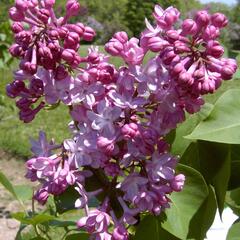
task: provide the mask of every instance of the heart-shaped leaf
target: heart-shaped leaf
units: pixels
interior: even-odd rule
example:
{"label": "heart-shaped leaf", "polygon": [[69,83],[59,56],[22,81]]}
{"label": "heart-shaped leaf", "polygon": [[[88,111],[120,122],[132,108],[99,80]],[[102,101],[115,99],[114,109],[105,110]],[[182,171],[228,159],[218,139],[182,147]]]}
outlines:
{"label": "heart-shaped leaf", "polygon": [[215,142],[234,144],[240,144],[240,113],[239,109],[240,103],[240,89],[230,89],[223,94],[216,102],[213,109],[208,117],[204,120],[200,122],[190,135],[186,136],[187,139],[197,139]]}

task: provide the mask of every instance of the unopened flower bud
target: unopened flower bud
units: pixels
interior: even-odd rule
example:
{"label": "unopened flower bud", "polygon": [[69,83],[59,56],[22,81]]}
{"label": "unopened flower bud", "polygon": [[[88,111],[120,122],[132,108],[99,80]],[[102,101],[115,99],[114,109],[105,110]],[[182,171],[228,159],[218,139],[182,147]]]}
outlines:
{"label": "unopened flower bud", "polygon": [[217,38],[218,36],[219,38],[219,29],[212,25],[208,25],[210,26],[207,26],[202,35],[202,38],[206,41],[213,40]]}
{"label": "unopened flower bud", "polygon": [[11,27],[11,28],[13,32],[14,33],[18,33],[22,31],[23,31],[24,28],[23,27],[21,23],[19,22],[14,22]]}
{"label": "unopened flower bud", "polygon": [[37,17],[45,24],[49,23],[48,22],[48,21],[50,14],[48,10],[46,9],[40,9],[37,13]]}
{"label": "unopened flower bud", "polygon": [[216,27],[221,28],[225,27],[228,23],[228,21],[225,15],[221,13],[216,13],[211,16],[211,20],[212,24]]}
{"label": "unopened flower bud", "polygon": [[15,7],[11,7],[13,8],[10,8],[9,12],[9,16],[11,19],[11,20],[19,22],[23,21],[25,18],[25,17],[24,13]]}
{"label": "unopened flower bud", "polygon": [[184,34],[195,35],[197,32],[197,25],[195,21],[191,19],[186,19],[183,21],[182,28],[182,33]]}
{"label": "unopened flower bud", "polygon": [[195,19],[196,23],[200,26],[198,27],[203,27],[207,25],[208,25],[209,21],[210,21],[210,17],[207,11],[203,10],[204,11],[198,11],[196,14]]}
{"label": "unopened flower bud", "polygon": [[123,134],[124,138],[129,139],[135,138],[135,137],[139,135],[138,125],[134,123],[129,123],[131,124],[126,124],[122,127],[121,132]]}
{"label": "unopened flower bud", "polygon": [[221,71],[221,75],[224,80],[231,80],[236,70],[232,67],[228,65],[224,66],[223,66]]}
{"label": "unopened flower bud", "polygon": [[55,2],[55,0],[44,0],[45,7],[48,9],[50,9],[54,6]]}
{"label": "unopened flower bud", "polygon": [[6,88],[7,95],[12,98],[14,98],[18,96],[24,89],[25,91],[25,86],[24,82],[20,80],[17,80],[7,85]]}
{"label": "unopened flower bud", "polygon": [[24,55],[24,51],[23,51],[22,47],[17,44],[13,44],[9,49],[10,54],[14,57],[19,57]]}
{"label": "unopened flower bud", "polygon": [[77,0],[68,0],[66,6],[67,16],[77,16],[79,12],[80,9],[80,5]]}
{"label": "unopened flower bud", "polygon": [[23,0],[16,0],[15,2],[15,6],[18,10],[23,12],[27,10],[28,8],[28,6],[27,1]]}
{"label": "unopened flower bud", "polygon": [[63,65],[59,65],[54,72],[54,76],[56,80],[60,80],[64,79],[68,76],[68,72],[67,71]]}
{"label": "unopened flower bud", "polygon": [[86,26],[84,30],[83,37],[82,35],[83,40],[88,41],[92,41],[93,39],[96,35],[95,31],[90,27],[88,27]]}
{"label": "unopened flower bud", "polygon": [[185,176],[182,174],[178,174],[180,175],[175,176],[170,185],[171,185],[172,189],[177,192],[180,192],[183,188],[185,180]]}
{"label": "unopened flower bud", "polygon": [[147,44],[148,48],[153,52],[158,52],[164,49],[164,46],[165,48],[168,44],[168,42],[159,37],[151,37],[153,38],[149,38]]}
{"label": "unopened flower bud", "polygon": [[114,34],[114,38],[116,39],[123,44],[127,42],[128,41],[128,37],[127,33],[122,31],[123,32],[118,32]]}
{"label": "unopened flower bud", "polygon": [[44,205],[46,203],[49,196],[49,194],[46,189],[41,189],[39,190],[38,190],[34,196],[34,199],[38,201],[41,205]]}
{"label": "unopened flower bud", "polygon": [[222,47],[219,43],[219,42],[211,40],[212,41],[208,41],[207,46],[207,53],[216,58],[220,58],[224,53],[224,47]]}
{"label": "unopened flower bud", "polygon": [[115,148],[114,143],[113,141],[108,139],[104,137],[99,137],[97,141],[97,147],[106,154],[111,155],[113,153],[114,149]]}
{"label": "unopened flower bud", "polygon": [[118,41],[114,40],[110,40],[110,42],[108,42],[105,46],[105,48],[106,52],[107,52],[113,56],[117,56],[120,55],[123,49],[123,45]]}

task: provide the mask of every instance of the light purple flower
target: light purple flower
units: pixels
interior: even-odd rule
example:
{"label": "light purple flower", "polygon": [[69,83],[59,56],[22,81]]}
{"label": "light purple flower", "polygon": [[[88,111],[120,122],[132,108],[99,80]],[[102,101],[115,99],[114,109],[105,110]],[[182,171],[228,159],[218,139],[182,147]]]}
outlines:
{"label": "light purple flower", "polygon": [[97,113],[90,111],[87,112],[87,115],[90,121],[92,121],[92,123],[91,125],[93,129],[103,133],[103,135],[110,136],[112,136],[115,132],[114,121],[118,119],[119,118],[121,113],[121,109],[120,108],[115,106],[113,107],[109,106],[109,105],[106,100],[101,100],[97,106]]}
{"label": "light purple flower", "polygon": [[152,160],[147,161],[146,167],[146,171],[147,169],[149,179],[154,182],[158,182],[162,180],[161,179],[167,180],[171,180],[173,179],[175,174],[175,169],[174,171],[177,161],[177,159],[173,157],[169,154],[168,153],[164,154],[160,154],[156,152],[155,152],[152,157]]}

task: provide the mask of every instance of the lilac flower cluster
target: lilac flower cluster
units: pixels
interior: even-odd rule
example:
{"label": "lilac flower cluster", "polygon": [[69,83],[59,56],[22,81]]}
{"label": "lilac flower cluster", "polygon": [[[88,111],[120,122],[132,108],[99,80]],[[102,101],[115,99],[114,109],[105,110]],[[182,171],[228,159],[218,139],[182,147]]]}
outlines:
{"label": "lilac flower cluster", "polygon": [[[87,57],[79,57],[78,52],[80,39],[91,40],[95,34],[93,30],[80,24],[67,24],[68,17],[78,14],[80,6],[76,0],[68,0],[66,6],[66,15],[62,18],[56,19],[53,10],[54,0],[32,1],[16,0],[16,4],[10,11],[16,42],[9,50],[13,55],[20,58],[20,70],[15,73],[15,81],[7,86],[7,92],[10,97],[18,98],[17,105],[20,109],[20,118],[26,122],[32,121],[37,112],[47,104],[54,105],[61,102],[68,106],[73,121],[69,125],[73,138],[64,140],[62,144],[57,146],[52,142],[48,143],[45,136],[42,132],[38,141],[33,141],[32,150],[35,156],[27,162],[27,177],[32,181],[39,181],[41,185],[34,197],[42,204],[46,203],[49,194],[60,195],[69,187],[73,186],[80,195],[75,204],[76,208],[84,209],[86,216],[80,219],[77,224],[79,228],[85,229],[93,239],[106,240],[126,240],[130,237],[127,229],[129,225],[137,224],[140,214],[147,212],[156,215],[170,207],[170,193],[182,191],[185,179],[183,174],[176,175],[175,169],[179,159],[169,154],[169,146],[164,137],[185,119],[185,111],[192,114],[199,111],[204,102],[201,95],[214,92],[220,85],[222,80],[229,80],[237,69],[236,61],[229,59],[221,58],[224,51],[217,39],[220,31],[227,23],[225,16],[219,13],[210,15],[205,11],[196,12],[195,19],[185,19],[180,28],[175,30],[175,23],[180,22],[178,10],[172,7],[164,10],[157,5],[153,14],[156,20],[156,27],[146,21],[147,28],[142,34],[141,39],[129,38],[126,32],[117,32],[104,48],[110,55],[121,58],[126,64],[118,69],[109,62],[109,56],[99,52],[97,47],[90,47]],[[98,209],[89,209],[89,202],[93,197],[98,198],[100,203]],[[150,50],[157,55],[143,64],[144,58]],[[88,192],[88,181],[97,181],[96,188]],[[26,30],[20,22],[29,25]],[[42,101],[37,107],[33,107],[38,101]],[[30,82],[26,88],[25,80]]]}

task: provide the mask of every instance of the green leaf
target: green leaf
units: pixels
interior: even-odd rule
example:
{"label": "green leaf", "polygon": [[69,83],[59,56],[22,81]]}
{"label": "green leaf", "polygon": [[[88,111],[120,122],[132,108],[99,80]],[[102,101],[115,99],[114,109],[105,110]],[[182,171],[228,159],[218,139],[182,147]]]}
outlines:
{"label": "green leaf", "polygon": [[207,198],[209,194],[208,188],[204,179],[202,175],[196,170],[190,167],[180,164],[177,170],[182,173],[186,176],[186,180],[184,188],[181,192],[173,193],[170,198],[172,202],[170,208],[166,210],[167,219],[162,223],[162,227],[167,231],[176,237],[182,239],[187,239],[190,223],[191,225],[191,220],[198,211],[204,202]]}
{"label": "green leaf", "polygon": [[240,187],[240,160],[233,160],[235,161],[231,161],[231,174],[228,185],[228,190],[230,190]]}
{"label": "green leaf", "polygon": [[215,142],[234,144],[240,144],[240,113],[239,109],[240,103],[240,89],[232,89],[225,92],[217,101],[212,111],[208,117],[204,121],[200,122],[190,135],[186,136],[187,139],[193,139],[191,140],[197,139]]}
{"label": "green leaf", "polygon": [[184,164],[188,165],[196,169],[201,172],[208,184],[211,184],[214,188],[216,194],[220,215],[223,210],[225,198],[231,171],[230,146],[226,144],[201,141],[191,144],[183,156],[180,162]]}
{"label": "green leaf", "polygon": [[209,194],[197,212],[193,217],[191,220],[189,229],[188,238],[188,239],[192,239],[199,240],[205,239],[207,231],[211,226],[215,218],[217,207],[216,197],[215,194],[214,190],[210,185],[209,188]]}
{"label": "green leaf", "polygon": [[22,231],[28,226],[24,224],[21,224],[16,235],[15,240],[24,240],[22,236]]}
{"label": "green leaf", "polygon": [[51,221],[55,219],[55,217],[47,214],[40,214],[32,216],[25,216],[27,215],[23,212],[18,212],[20,213],[13,213],[12,216],[14,218],[22,223],[22,224],[35,225]]}
{"label": "green leaf", "polygon": [[231,228],[230,228],[228,233],[227,238],[226,240],[239,240],[240,238],[240,222],[237,222],[233,224]]}
{"label": "green leaf", "polygon": [[188,115],[187,114],[186,121],[184,122],[176,128],[175,133],[175,137],[171,147],[171,152],[176,155],[183,155],[183,154],[190,144],[191,144],[192,140],[184,138],[186,135],[190,134],[199,123],[201,121],[207,118],[208,114],[209,115],[213,108],[213,105],[209,103],[207,103],[202,107],[201,111],[193,115]]}
{"label": "green leaf", "polygon": [[144,240],[148,239],[155,240],[178,240],[180,239],[176,237],[162,228],[161,225],[161,221],[163,220],[159,217],[157,217],[150,215],[148,215],[142,220],[141,221],[137,228],[135,235],[133,238],[133,240]]}
{"label": "green leaf", "polygon": [[19,185],[13,186],[9,180],[7,178],[1,171],[0,173],[0,182],[5,188],[7,190],[11,193],[13,197],[17,200],[23,205],[23,202],[32,198],[32,191],[31,187],[24,185]]}
{"label": "green leaf", "polygon": [[226,202],[228,206],[232,209],[235,214],[240,216],[240,188],[238,188],[231,191],[228,191],[226,197]]}
{"label": "green leaf", "polygon": [[89,239],[89,235],[86,233],[75,233],[77,234],[72,234],[67,236],[65,240],[88,240]]}
{"label": "green leaf", "polygon": [[0,182],[5,188],[7,190],[12,194],[15,199],[19,199],[18,198],[15,191],[13,186],[6,176],[1,172],[0,173]]}
{"label": "green leaf", "polygon": [[31,238],[30,240],[47,240],[47,239],[40,236],[36,236],[38,237]]}

